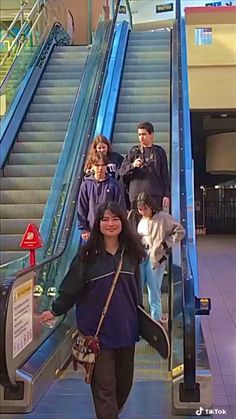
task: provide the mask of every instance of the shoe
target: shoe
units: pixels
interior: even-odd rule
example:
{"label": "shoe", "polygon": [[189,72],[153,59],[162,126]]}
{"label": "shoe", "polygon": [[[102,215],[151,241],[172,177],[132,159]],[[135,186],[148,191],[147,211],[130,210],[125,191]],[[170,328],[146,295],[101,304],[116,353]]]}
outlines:
{"label": "shoe", "polygon": [[40,297],[43,293],[43,287],[40,285],[35,285],[34,289],[33,294],[35,297]]}
{"label": "shoe", "polygon": [[53,297],[56,296],[57,290],[55,287],[49,287],[47,291],[47,296]]}

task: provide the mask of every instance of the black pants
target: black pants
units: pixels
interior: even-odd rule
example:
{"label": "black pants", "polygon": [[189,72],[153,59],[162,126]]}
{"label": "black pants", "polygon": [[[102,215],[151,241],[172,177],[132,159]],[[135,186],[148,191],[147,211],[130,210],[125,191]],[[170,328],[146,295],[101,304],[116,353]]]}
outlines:
{"label": "black pants", "polygon": [[118,412],[123,406],[127,399],[131,389],[133,380],[134,360],[134,354],[135,348],[135,346],[112,350],[102,350],[97,357],[92,379],[91,386],[97,419],[118,419]]}

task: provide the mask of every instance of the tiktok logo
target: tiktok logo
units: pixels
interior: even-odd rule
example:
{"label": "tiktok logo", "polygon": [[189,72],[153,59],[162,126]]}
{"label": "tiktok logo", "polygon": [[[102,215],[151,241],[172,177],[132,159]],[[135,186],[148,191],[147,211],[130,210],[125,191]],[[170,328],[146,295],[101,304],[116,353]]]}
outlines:
{"label": "tiktok logo", "polygon": [[204,410],[201,406],[199,409],[199,410],[196,411],[196,415],[198,416],[202,415],[202,414]]}

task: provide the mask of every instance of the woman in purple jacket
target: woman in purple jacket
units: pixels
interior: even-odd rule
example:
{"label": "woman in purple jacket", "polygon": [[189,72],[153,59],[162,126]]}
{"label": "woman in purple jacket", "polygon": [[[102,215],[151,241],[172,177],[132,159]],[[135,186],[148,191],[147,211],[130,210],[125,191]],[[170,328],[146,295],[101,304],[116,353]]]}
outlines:
{"label": "woman in purple jacket", "polygon": [[91,386],[97,419],[118,419],[118,415],[128,397],[133,382],[134,356],[135,343],[139,340],[138,309],[138,304],[142,304],[142,296],[139,272],[139,264],[145,255],[144,249],[138,236],[130,228],[126,219],[126,214],[116,202],[109,202],[99,207],[89,241],[81,249],[73,261],[67,274],[62,282],[59,291],[59,296],[52,305],[52,310],[43,312],[40,320],[44,322],[53,320],[55,316],[65,314],[76,303],[76,316],[78,328],[84,336],[94,336],[96,331],[100,316],[109,292],[123,250],[123,261],[119,277],[105,319],[98,336],[101,349],[97,356],[91,382]]}
{"label": "woman in purple jacket", "polygon": [[80,188],[78,199],[77,211],[78,217],[78,226],[81,231],[81,236],[83,240],[88,240],[95,219],[98,206],[108,201],[113,201],[119,203],[124,210],[126,209],[123,192],[118,182],[114,178],[107,174],[108,157],[104,154],[100,152],[96,152],[91,158],[91,175],[85,176]]}

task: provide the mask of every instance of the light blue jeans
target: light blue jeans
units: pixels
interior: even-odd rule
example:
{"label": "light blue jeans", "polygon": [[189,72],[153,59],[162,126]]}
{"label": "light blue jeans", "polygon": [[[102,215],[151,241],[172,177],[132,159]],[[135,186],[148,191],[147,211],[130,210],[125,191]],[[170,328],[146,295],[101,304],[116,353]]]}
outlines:
{"label": "light blue jeans", "polygon": [[159,321],[162,315],[161,293],[161,289],[165,268],[166,262],[161,263],[156,269],[153,269],[149,256],[142,263],[140,266],[141,273],[142,287],[144,291],[145,284],[147,287],[148,295],[148,299],[150,310],[151,317],[155,320]]}

